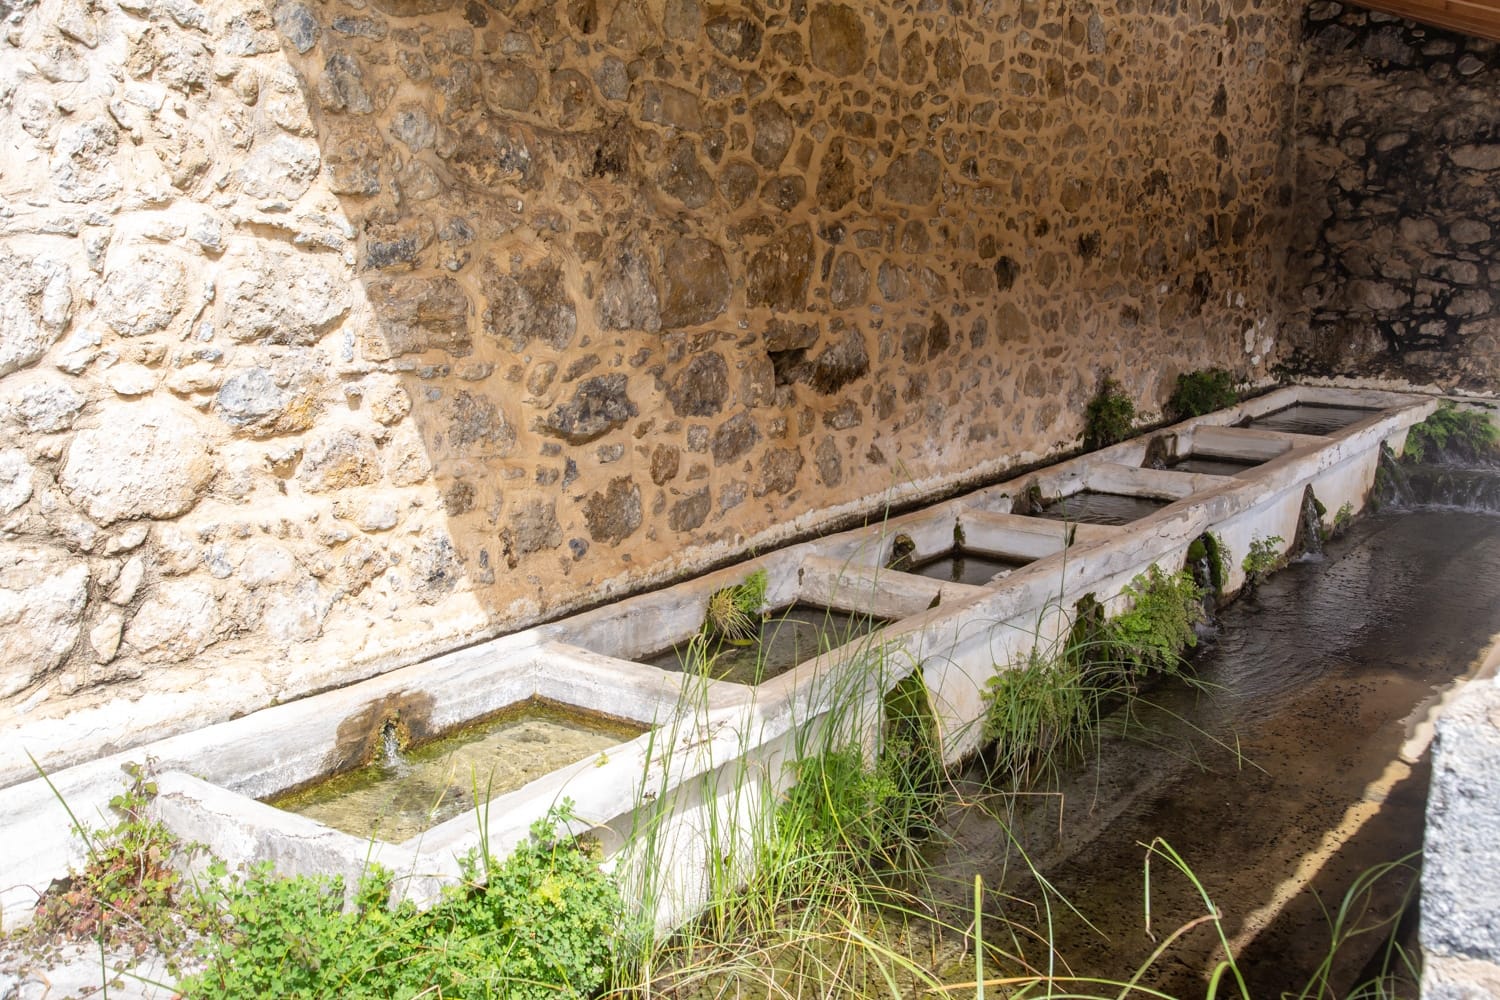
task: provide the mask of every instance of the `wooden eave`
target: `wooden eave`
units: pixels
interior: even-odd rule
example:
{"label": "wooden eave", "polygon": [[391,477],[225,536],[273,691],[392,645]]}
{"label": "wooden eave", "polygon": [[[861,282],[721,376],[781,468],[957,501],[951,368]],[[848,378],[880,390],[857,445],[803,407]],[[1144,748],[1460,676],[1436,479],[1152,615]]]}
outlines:
{"label": "wooden eave", "polygon": [[1445,28],[1467,35],[1500,41],[1500,0],[1361,0],[1359,6],[1396,15],[1429,25]]}

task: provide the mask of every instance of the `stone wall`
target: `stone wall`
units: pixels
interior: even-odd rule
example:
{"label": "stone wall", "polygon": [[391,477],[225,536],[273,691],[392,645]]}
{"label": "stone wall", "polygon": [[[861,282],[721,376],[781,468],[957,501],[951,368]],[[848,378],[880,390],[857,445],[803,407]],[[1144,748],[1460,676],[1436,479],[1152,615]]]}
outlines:
{"label": "stone wall", "polygon": [[1215,364],[1261,380],[1276,356],[1290,174],[1294,11],[1257,0],[868,4],[794,0],[722,5],[674,0],[253,0],[0,0],[6,35],[0,46],[0,421],[0,722],[13,732],[7,768],[28,748],[52,765],[339,683],[447,646],[508,630],[828,523],[1074,447],[1099,376],[1112,370],[1149,415],[1182,371]]}
{"label": "stone wall", "polygon": [[1295,334],[1292,370],[1327,375],[1380,375],[1448,388],[1500,390],[1500,117],[1500,46],[1327,0],[1309,6],[1305,23],[1305,70],[1299,96],[1298,209],[1289,284],[1303,290],[1288,319],[1288,331]]}

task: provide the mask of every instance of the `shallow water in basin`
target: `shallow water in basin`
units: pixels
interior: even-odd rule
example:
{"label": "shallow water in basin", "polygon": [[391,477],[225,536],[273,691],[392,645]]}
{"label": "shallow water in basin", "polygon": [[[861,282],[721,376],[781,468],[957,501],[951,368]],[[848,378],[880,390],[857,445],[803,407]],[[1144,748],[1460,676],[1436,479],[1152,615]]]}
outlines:
{"label": "shallow water in basin", "polygon": [[1014,570],[1029,564],[1030,560],[1015,559],[963,549],[956,549],[937,557],[914,565],[902,571],[940,581],[983,586],[1009,575]]}
{"label": "shallow water in basin", "polygon": [[1167,467],[1172,471],[1223,476],[1233,476],[1258,466],[1260,462],[1214,457],[1188,456]]}
{"label": "shallow water in basin", "polygon": [[799,604],[770,614],[758,623],[756,635],[742,646],[719,639],[682,642],[640,661],[666,670],[679,671],[690,665],[696,666],[705,655],[710,661],[709,673],[714,679],[749,685],[770,679],[821,653],[864,637],[884,623],[883,619],[810,605]]}
{"label": "shallow water in basin", "polygon": [[645,731],[640,725],[534,699],[509,707],[487,719],[403,753],[390,748],[385,759],[328,779],[305,790],[271,800],[271,805],[312,818],[352,835],[399,843],[474,807],[476,789],[480,802],[519,788],[544,775],[631,740]]}
{"label": "shallow water in basin", "polygon": [[1049,503],[1035,516],[1054,520],[1109,525],[1124,525],[1154,513],[1170,502],[1162,499],[1085,491]]}
{"label": "shallow water in basin", "polygon": [[1379,411],[1361,408],[1316,405],[1299,403],[1267,415],[1252,419],[1246,426],[1253,429],[1315,435],[1325,435],[1364,419]]}

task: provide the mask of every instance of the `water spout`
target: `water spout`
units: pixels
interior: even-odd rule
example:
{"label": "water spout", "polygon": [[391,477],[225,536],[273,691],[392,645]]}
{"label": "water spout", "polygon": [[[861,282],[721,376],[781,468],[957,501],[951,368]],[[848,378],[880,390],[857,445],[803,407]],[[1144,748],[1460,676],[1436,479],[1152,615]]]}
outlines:
{"label": "water spout", "polygon": [[401,754],[401,741],[396,718],[391,718],[386,720],[381,732],[380,766],[386,771],[400,771],[405,764]]}
{"label": "water spout", "polygon": [[1393,506],[1399,508],[1410,507],[1413,503],[1413,495],[1406,468],[1399,462],[1388,444],[1381,442],[1377,470],[1371,497],[1377,507]]}

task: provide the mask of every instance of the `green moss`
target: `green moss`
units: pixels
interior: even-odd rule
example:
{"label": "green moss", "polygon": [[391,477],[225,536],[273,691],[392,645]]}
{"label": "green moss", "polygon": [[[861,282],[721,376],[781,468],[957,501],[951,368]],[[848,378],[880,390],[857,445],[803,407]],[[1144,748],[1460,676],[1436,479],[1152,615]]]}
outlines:
{"label": "green moss", "polygon": [[1106,376],[1101,381],[1095,395],[1088,405],[1085,416],[1084,447],[1091,450],[1114,444],[1127,438],[1132,433],[1135,414],[1134,403],[1117,380]]}
{"label": "green moss", "polygon": [[1500,429],[1483,413],[1473,409],[1460,409],[1451,401],[1444,401],[1426,420],[1412,427],[1408,433],[1403,458],[1413,462],[1435,462],[1445,458],[1464,460],[1482,460],[1500,456]]}
{"label": "green moss", "polygon": [[1235,377],[1225,369],[1211,368],[1178,375],[1173,393],[1166,404],[1167,412],[1177,420],[1208,413],[1233,405],[1239,398]]}

